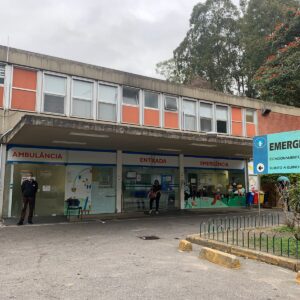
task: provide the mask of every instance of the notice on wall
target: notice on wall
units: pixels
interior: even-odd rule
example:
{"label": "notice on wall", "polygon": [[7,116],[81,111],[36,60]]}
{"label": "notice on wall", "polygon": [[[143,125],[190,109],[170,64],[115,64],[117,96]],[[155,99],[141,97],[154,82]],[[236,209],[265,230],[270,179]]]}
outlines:
{"label": "notice on wall", "polygon": [[255,174],[270,174],[293,173],[300,173],[300,131],[292,131],[288,132],[282,132],[277,134],[273,134],[255,137],[253,141],[254,171]]}
{"label": "notice on wall", "polygon": [[65,191],[65,195],[66,199],[71,198],[75,198],[80,200],[80,206],[84,209],[89,209],[91,206],[91,199],[92,177],[92,167],[88,166],[71,166],[66,166],[66,176]]}
{"label": "notice on wall", "polygon": [[42,187],[42,191],[45,192],[50,192],[51,190],[51,186],[49,185],[43,185]]}

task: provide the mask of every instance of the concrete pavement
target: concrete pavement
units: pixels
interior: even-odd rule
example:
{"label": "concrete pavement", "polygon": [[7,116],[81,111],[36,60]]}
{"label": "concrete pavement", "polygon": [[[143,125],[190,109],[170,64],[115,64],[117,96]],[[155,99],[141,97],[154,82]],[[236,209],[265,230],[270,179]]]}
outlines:
{"label": "concrete pavement", "polygon": [[[277,267],[254,261],[241,259],[242,267],[238,270],[230,270],[197,258],[201,247],[196,245],[191,253],[180,253],[177,249],[179,240],[189,234],[198,232],[199,223],[203,216],[192,214],[186,215],[108,220],[104,223],[97,221],[78,224],[52,224],[0,227],[0,299],[141,299],[278,299],[300,299],[300,287],[295,280],[296,273]],[[143,240],[138,237],[150,235],[159,236],[159,240]]]}

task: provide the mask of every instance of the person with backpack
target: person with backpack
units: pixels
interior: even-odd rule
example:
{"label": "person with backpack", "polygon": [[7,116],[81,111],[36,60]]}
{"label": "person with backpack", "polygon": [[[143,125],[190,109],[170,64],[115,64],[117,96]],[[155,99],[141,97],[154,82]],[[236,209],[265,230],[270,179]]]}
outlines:
{"label": "person with backpack", "polygon": [[35,204],[35,199],[36,193],[38,189],[38,184],[36,180],[34,180],[33,175],[34,174],[30,173],[28,178],[23,181],[21,185],[21,189],[23,200],[22,198],[23,204],[23,205],[19,222],[18,221],[17,225],[23,225],[26,213],[27,207],[28,205],[29,207],[28,222],[28,224],[33,224],[32,219],[33,219],[33,215]]}

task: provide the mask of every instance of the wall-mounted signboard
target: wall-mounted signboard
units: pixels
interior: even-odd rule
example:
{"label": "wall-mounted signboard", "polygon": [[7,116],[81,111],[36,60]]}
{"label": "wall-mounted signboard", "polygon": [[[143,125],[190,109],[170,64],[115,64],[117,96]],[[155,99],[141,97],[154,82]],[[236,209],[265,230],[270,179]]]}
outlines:
{"label": "wall-mounted signboard", "polygon": [[253,147],[254,169],[254,174],[271,174],[294,173],[300,173],[300,129],[299,131],[281,132],[281,133],[258,136],[253,139]]}

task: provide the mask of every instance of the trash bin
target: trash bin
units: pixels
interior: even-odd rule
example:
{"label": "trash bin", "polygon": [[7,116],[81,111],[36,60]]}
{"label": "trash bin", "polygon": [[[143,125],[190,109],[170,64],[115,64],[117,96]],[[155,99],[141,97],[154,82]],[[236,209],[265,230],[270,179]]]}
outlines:
{"label": "trash bin", "polygon": [[248,192],[246,195],[246,204],[247,206],[251,206],[253,203],[254,197],[254,193],[252,192]]}
{"label": "trash bin", "polygon": [[264,204],[264,195],[265,195],[263,191],[260,191],[259,194],[259,198],[260,204]]}
{"label": "trash bin", "polygon": [[256,191],[254,195],[254,199],[253,203],[254,205],[258,205],[259,195],[258,191],[257,193]]}

